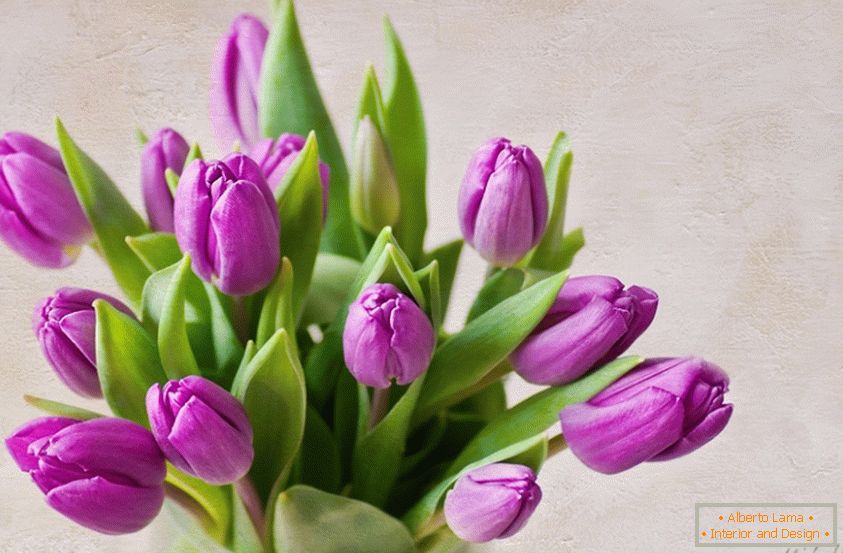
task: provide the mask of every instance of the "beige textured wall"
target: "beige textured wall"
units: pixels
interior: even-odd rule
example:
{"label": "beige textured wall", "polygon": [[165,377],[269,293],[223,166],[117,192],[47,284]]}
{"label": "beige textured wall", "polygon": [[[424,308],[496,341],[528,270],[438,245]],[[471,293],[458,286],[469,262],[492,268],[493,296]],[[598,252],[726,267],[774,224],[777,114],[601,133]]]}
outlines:
{"label": "beige textured wall", "polygon": [[[591,473],[571,457],[552,461],[541,476],[546,498],[524,533],[485,550],[499,552],[691,552],[694,501],[843,501],[843,338],[843,157],[843,4],[820,0],[643,2],[561,0],[556,2],[373,2],[300,1],[299,15],[323,93],[345,144],[365,62],[382,60],[380,16],[389,11],[406,44],[423,93],[430,138],[430,245],[457,235],[455,189],[471,151],[485,138],[499,133],[532,145],[542,157],[558,128],[572,134],[576,157],[570,200],[570,221],[586,226],[588,249],[577,259],[576,272],[607,272],[660,291],[660,316],[634,349],[645,354],[698,353],[718,362],[731,373],[735,416],[721,438],[692,456],[662,465],[646,465],[614,478]],[[131,135],[135,124],[150,130],[167,122],[204,144],[210,144],[206,115],[208,68],[213,44],[235,13],[247,10],[267,16],[265,2],[136,2],[0,0],[0,130],[24,129],[50,138],[53,114],[60,114],[74,137],[99,160],[138,206],[138,150]],[[34,270],[0,247],[1,435],[36,414],[19,399],[24,392],[71,401],[41,358],[28,325],[35,301],[63,283],[115,290],[105,270],[90,252],[63,273]],[[54,551],[136,553],[165,551],[164,520],[131,537],[105,538],[77,528],[46,508],[39,494],[3,453],[0,457],[0,550],[11,553]],[[452,323],[458,322],[480,282],[483,266],[471,251],[464,256]],[[526,385],[512,384],[517,397],[527,393]]]}

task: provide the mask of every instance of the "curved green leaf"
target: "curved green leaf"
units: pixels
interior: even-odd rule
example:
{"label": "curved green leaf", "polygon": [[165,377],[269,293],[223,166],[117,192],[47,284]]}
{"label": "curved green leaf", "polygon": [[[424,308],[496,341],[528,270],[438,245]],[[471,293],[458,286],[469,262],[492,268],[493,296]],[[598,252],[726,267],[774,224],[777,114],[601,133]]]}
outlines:
{"label": "curved green leaf", "polygon": [[61,121],[57,117],[56,128],[62,160],[78,199],[97,237],[98,249],[103,255],[117,282],[135,307],[140,304],[144,283],[150,272],[126,244],[125,237],[141,235],[149,232],[147,225],[100,166],[95,163],[85,152],[80,149],[70,137]]}
{"label": "curved green leaf", "polygon": [[130,236],[126,237],[126,243],[148,269],[151,272],[155,272],[178,262],[183,257],[174,235],[170,233],[158,232],[154,232],[136,236]]}
{"label": "curved green leaf", "polygon": [[502,301],[519,292],[524,282],[525,275],[523,270],[513,268],[509,268],[498,271],[489,278],[484,284],[474,301],[468,313],[467,321],[469,322],[475,319]]}
{"label": "curved green leaf", "polygon": [[167,465],[166,484],[175,488],[184,494],[185,498],[176,498],[176,502],[192,514],[204,531],[218,541],[223,541],[226,537],[232,520],[231,499],[232,493],[230,487],[213,486],[195,477],[188,475],[168,463]]}
{"label": "curved green leaf", "polygon": [[290,168],[276,191],[281,225],[281,251],[291,262],[296,274],[292,291],[292,309],[296,317],[300,313],[310,282],[318,250],[322,226],[322,188],[319,170],[319,154],[315,135],[311,132],[308,136],[307,141]]}
{"label": "curved green leaf", "polygon": [[311,283],[305,303],[301,318],[301,324],[322,324],[331,322],[337,315],[348,295],[348,291],[360,269],[360,262],[350,258],[324,252],[320,252],[317,256]]}
{"label": "curved green leaf", "polygon": [[274,518],[273,534],[276,553],[306,552],[311,553],[411,553],[415,551],[412,537],[400,522],[367,503],[300,485],[291,488],[280,494],[274,507],[276,511]]}
{"label": "curved green leaf", "polygon": [[[293,273],[293,267],[288,258],[284,257],[277,275],[268,289],[261,308],[255,345],[260,348],[267,342],[278,329],[285,329],[290,337],[295,335],[296,327],[292,304],[292,298],[295,280]],[[294,355],[298,355],[297,346],[294,340],[290,340]]]}
{"label": "curved green leaf", "polygon": [[264,502],[268,499],[276,481],[286,479],[304,434],[306,401],[304,379],[299,361],[293,353],[290,337],[284,329],[279,329],[243,369],[244,374],[236,377],[232,393],[243,403],[253,428],[255,456],[250,475]]}
{"label": "curved green leaf", "polygon": [[49,414],[76,419],[81,420],[89,420],[104,417],[105,415],[79,407],[69,405],[39,397],[30,395],[24,395],[23,398],[25,402],[34,407]]}
{"label": "curved green leaf", "polygon": [[414,263],[420,262],[427,223],[426,192],[425,188],[426,172],[426,134],[421,103],[414,77],[402,45],[388,18],[384,18],[384,27],[386,46],[386,64],[383,106],[384,110],[384,135],[389,148],[400,193],[400,218],[395,230],[399,242]]}
{"label": "curved green leaf", "polygon": [[639,364],[644,359],[634,356],[618,359],[592,372],[570,384],[546,389],[528,398],[497,417],[478,433],[450,466],[448,473],[459,471],[464,466],[517,442],[533,436],[542,435],[550,428],[558,423],[559,412],[568,405],[586,401]]}
{"label": "curved green leaf", "polygon": [[532,254],[528,265],[534,268],[550,271],[558,271],[567,268],[570,264],[564,264],[562,244],[564,236],[564,226],[569,182],[573,156],[569,139],[564,132],[559,132],[555,138],[545,163],[545,177],[550,210],[550,216],[542,239]]}
{"label": "curved green leaf", "polygon": [[295,13],[292,0],[282,0],[279,4],[265,50],[262,66],[260,92],[258,104],[261,129],[265,136],[276,137],[285,132],[307,135],[312,129],[319,140],[322,159],[330,166],[331,171],[328,216],[322,235],[322,250],[357,258],[361,257],[362,247],[358,230],[352,223],[348,200],[348,172],[338,139],[318,89],[302,39]]}
{"label": "curved green leaf", "polygon": [[453,284],[455,278],[461,252],[464,242],[460,239],[442,245],[427,253],[423,257],[423,264],[428,264],[434,260],[438,261],[440,277],[441,309],[443,319],[447,313]]}
{"label": "curved green leaf", "polygon": [[503,301],[466,325],[462,330],[443,343],[433,355],[414,419],[415,424],[421,423],[438,410],[458,400],[459,392],[477,383],[516,348],[541,320],[552,304],[568,274],[564,272],[547,279]]}
{"label": "curved green leaf", "polygon": [[308,406],[304,436],[298,459],[294,471],[294,481],[299,484],[309,485],[333,493],[338,493],[341,485],[342,467],[338,445],[331,430],[321,416],[312,406]]}
{"label": "curved green leaf", "polygon": [[187,284],[187,278],[191,273],[189,256],[185,255],[177,264],[165,296],[158,328],[157,340],[159,353],[164,371],[169,379],[179,379],[192,374],[201,374],[190,344],[188,337],[185,319],[185,296]]}
{"label": "curved green leaf", "polygon": [[96,315],[96,349],[97,369],[104,396],[113,413],[118,416],[132,420],[144,426],[149,426],[145,405],[145,396],[148,389],[155,383],[164,383],[167,379],[161,365],[156,345],[152,338],[134,318],[118,310],[105,300],[96,300],[93,304]]}

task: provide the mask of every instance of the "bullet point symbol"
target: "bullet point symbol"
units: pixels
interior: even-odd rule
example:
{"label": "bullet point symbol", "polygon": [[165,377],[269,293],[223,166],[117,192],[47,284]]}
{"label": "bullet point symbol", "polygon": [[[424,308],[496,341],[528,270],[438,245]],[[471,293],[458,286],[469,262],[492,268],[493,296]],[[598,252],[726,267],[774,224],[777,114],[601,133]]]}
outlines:
{"label": "bullet point symbol", "polygon": [[813,520],[815,518],[812,516],[813,515],[809,516],[809,520]]}
{"label": "bullet point symbol", "polygon": [[724,518],[722,515],[720,517],[719,515],[719,520],[721,520],[721,522]]}
{"label": "bullet point symbol", "polygon": [[829,532],[827,530],[825,533],[826,538],[827,537],[829,536]]}
{"label": "bullet point symbol", "polygon": [[707,535],[705,531],[704,530],[701,534],[702,536],[706,536]]}

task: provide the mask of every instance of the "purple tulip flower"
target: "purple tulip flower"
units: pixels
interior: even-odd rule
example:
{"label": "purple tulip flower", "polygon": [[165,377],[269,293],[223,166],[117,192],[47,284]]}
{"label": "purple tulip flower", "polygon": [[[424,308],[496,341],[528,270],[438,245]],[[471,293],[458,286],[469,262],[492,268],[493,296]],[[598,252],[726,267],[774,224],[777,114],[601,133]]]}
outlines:
{"label": "purple tulip flower", "polygon": [[191,255],[194,272],[207,281],[214,282],[223,293],[236,296],[249,295],[266,287],[276,274],[280,259],[280,232],[277,205],[258,165],[244,154],[233,154],[220,161],[195,160],[185,170],[180,179],[174,205],[176,238],[182,250]]}
{"label": "purple tulip flower", "polygon": [[92,229],[79,203],[63,165],[59,152],[50,146],[31,136],[16,132],[8,132],[0,140],[0,236],[10,248],[35,265],[50,268],[62,268],[74,262],[81,250],[81,246],[88,242],[92,235]]}
{"label": "purple tulip flower", "polygon": [[212,68],[210,91],[210,116],[213,133],[221,149],[228,151],[237,140],[247,151],[260,137],[258,118],[258,96],[262,59],[269,31],[257,17],[247,14],[241,14],[234,20],[228,33],[222,37],[218,44]]}
{"label": "purple tulip flower", "polygon": [[[300,135],[284,133],[277,140],[269,139],[260,140],[251,150],[250,157],[258,163],[271,189],[277,190],[287,172],[306,143],[306,138]],[[323,216],[323,223],[327,215],[330,174],[330,167],[320,160],[319,165],[320,180],[322,185]]]}
{"label": "purple tulip flower", "polygon": [[474,154],[463,179],[459,194],[458,207],[460,226],[466,242],[473,246],[482,257],[495,266],[512,266],[539,242],[544,232],[548,214],[548,201],[542,164],[528,146],[512,146],[509,140],[504,138],[496,138],[487,142]]}
{"label": "purple tulip flower", "polygon": [[32,325],[45,357],[63,382],[76,393],[88,397],[103,397],[96,367],[96,316],[92,303],[100,298],[128,315],[133,316],[132,311],[116,298],[95,291],[79,288],[65,287],[57,290],[54,295],[46,298],[37,306],[34,312]]}
{"label": "purple tulip flower", "polygon": [[687,454],[706,444],[721,432],[729,421],[734,406],[723,403],[729,382],[728,376],[717,366],[698,358],[662,358],[647,361],[614,383],[587,402],[566,407],[560,414],[562,431],[571,450],[581,461],[594,470],[607,474],[619,473],[645,461],[661,461],[673,459]]}
{"label": "purple tulip flower", "polygon": [[141,160],[141,182],[144,202],[151,226],[155,231],[174,232],[173,215],[173,197],[164,174],[168,168],[180,176],[190,149],[185,139],[175,130],[168,128],[159,130],[151,140],[144,147]]}
{"label": "purple tulip flower", "polygon": [[544,319],[511,356],[511,362],[520,376],[532,383],[546,385],[558,385],[574,381],[590,370],[619,356],[645,331],[655,317],[659,297],[653,290],[633,285],[625,290],[623,284],[615,278],[606,276],[584,276],[569,279],[564,285]]}
{"label": "purple tulip flower", "polygon": [[5,442],[10,455],[21,470],[27,472],[45,495],[48,505],[80,525],[105,534],[123,534],[138,531],[150,523],[160,511],[164,498],[163,483],[166,471],[164,458],[149,431],[131,421],[115,418],[101,418],[83,421],[60,417],[43,417],[29,422],[16,430]]}
{"label": "purple tulip flower", "polygon": [[484,466],[474,470],[460,477],[455,486],[447,495],[444,504],[444,512],[448,526],[462,540],[478,543],[512,536],[522,529],[538,505],[542,497],[542,492],[536,481],[536,475],[529,467],[515,464],[498,463]]}
{"label": "purple tulip flower", "polygon": [[381,389],[389,387],[393,378],[400,386],[410,383],[427,370],[434,347],[434,332],[430,321],[425,313],[408,297],[391,284],[376,283],[366,288],[350,306],[343,333],[343,346],[345,363],[356,380],[366,385]]}
{"label": "purple tulip flower", "polygon": [[179,469],[213,484],[226,484],[238,480],[248,472],[254,456],[252,444],[252,429],[244,407],[227,390],[200,376],[189,376],[179,381],[170,381],[162,388],[156,383],[149,390],[146,397],[146,405],[153,434],[159,446],[169,461]]}

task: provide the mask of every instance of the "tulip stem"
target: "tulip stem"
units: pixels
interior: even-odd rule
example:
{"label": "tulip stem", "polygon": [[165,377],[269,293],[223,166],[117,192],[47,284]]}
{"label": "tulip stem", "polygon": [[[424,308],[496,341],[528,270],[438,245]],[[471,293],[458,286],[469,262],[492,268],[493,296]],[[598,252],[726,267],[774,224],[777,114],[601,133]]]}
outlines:
{"label": "tulip stem", "polygon": [[233,304],[232,308],[233,312],[233,323],[234,329],[238,337],[244,345],[249,341],[249,325],[248,310],[246,304],[246,298],[243,296],[232,296]]}
{"label": "tulip stem", "polygon": [[247,475],[234,482],[234,487],[244,506],[254,526],[258,536],[263,540],[266,533],[266,521],[260,498],[254,485]]}
{"label": "tulip stem", "polygon": [[548,450],[547,457],[548,459],[566,450],[568,446],[567,442],[562,434],[558,434],[552,438],[548,442]]}
{"label": "tulip stem", "polygon": [[391,386],[383,389],[375,389],[373,394],[369,420],[369,430],[373,429],[386,415],[389,409]]}

